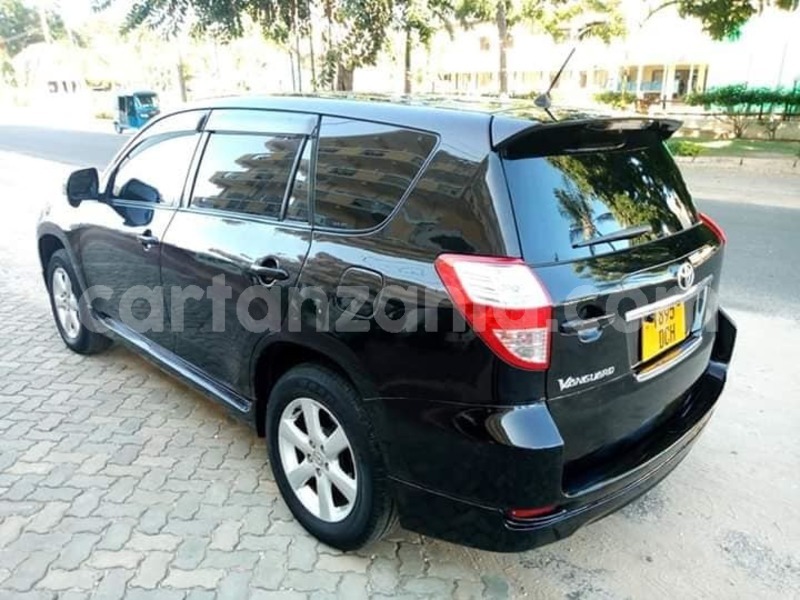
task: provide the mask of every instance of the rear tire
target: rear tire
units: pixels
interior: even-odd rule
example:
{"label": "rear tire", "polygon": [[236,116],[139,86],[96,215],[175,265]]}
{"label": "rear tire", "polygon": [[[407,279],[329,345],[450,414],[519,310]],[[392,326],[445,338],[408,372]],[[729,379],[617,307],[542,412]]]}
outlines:
{"label": "rear tire", "polygon": [[87,355],[99,353],[107,349],[113,343],[109,338],[88,328],[86,323],[91,323],[90,310],[66,251],[62,249],[53,253],[47,266],[46,275],[51,307],[58,331],[67,347],[77,353]]}
{"label": "rear tire", "polygon": [[322,542],[342,550],[357,549],[383,536],[394,524],[394,506],[383,461],[369,421],[361,405],[362,400],[352,385],[338,373],[314,364],[304,364],[291,369],[278,380],[269,397],[266,414],[266,429],[268,452],[276,482],[288,507],[303,527]]}

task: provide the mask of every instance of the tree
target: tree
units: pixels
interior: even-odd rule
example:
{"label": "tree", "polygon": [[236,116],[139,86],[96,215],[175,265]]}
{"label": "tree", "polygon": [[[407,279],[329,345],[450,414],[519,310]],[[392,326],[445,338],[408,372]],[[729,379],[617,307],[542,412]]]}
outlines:
{"label": "tree", "polygon": [[412,53],[415,39],[427,47],[439,27],[446,29],[452,36],[452,25],[451,20],[455,9],[451,0],[395,0],[396,29],[400,30],[404,36],[404,93],[408,94],[412,93]]}
{"label": "tree", "polygon": [[498,53],[498,70],[499,92],[505,95],[508,91],[507,54],[510,29],[522,22],[534,23],[556,39],[563,39],[565,35],[565,27],[582,14],[589,14],[602,17],[591,30],[590,34],[607,40],[624,32],[624,25],[618,10],[618,0],[461,0],[455,12],[463,26],[469,27],[477,23],[494,23],[497,29]]}
{"label": "tree", "polygon": [[42,29],[47,29],[50,35],[56,38],[64,37],[65,32],[64,24],[59,16],[49,12],[44,15],[44,28],[41,14],[36,10],[29,7],[20,0],[0,0],[0,48],[4,48],[9,57],[13,57],[29,45],[45,41],[45,33]]}
{"label": "tree", "polygon": [[[299,64],[299,39],[310,35],[314,16],[322,16],[324,27],[322,35],[325,46],[319,78],[322,84],[344,90],[352,89],[353,70],[360,66],[374,64],[378,54],[385,44],[393,16],[393,0],[140,0],[129,9],[123,25],[124,33],[145,25],[170,37],[187,26],[195,36],[212,33],[223,39],[242,37],[246,20],[250,20],[259,26],[265,38],[282,45],[294,54]],[[97,8],[103,9],[119,0],[98,0]]]}
{"label": "tree", "polygon": [[797,10],[800,5],[800,0],[667,0],[658,2],[655,7],[650,10],[648,18],[663,9],[669,7],[676,7],[681,17],[694,17],[701,21],[704,31],[709,34],[712,39],[719,40],[738,37],[740,28],[754,16],[758,14],[768,7],[774,7],[782,10],[791,11]]}

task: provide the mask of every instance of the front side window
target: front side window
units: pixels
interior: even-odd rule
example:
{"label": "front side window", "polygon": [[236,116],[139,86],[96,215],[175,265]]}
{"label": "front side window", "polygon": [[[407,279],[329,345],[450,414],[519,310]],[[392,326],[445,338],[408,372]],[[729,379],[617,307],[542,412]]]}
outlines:
{"label": "front side window", "polygon": [[192,207],[223,210],[279,219],[283,201],[297,154],[301,148],[304,136],[260,134],[223,134],[210,135],[197,175],[192,200]]}
{"label": "front side window", "polygon": [[436,137],[431,134],[405,129],[395,126],[340,118],[324,117],[322,121],[319,138],[316,169],[314,219],[316,226],[353,230],[371,229],[385,221],[399,203],[435,146]]}
{"label": "front side window", "polygon": [[200,134],[189,132],[151,137],[136,146],[120,165],[113,179],[112,198],[133,201],[171,205],[177,205],[180,200],[188,171]]}

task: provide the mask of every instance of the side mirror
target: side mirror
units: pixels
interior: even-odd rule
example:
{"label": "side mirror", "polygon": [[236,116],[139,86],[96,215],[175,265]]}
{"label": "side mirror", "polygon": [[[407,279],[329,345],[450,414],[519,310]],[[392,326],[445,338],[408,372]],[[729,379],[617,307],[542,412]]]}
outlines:
{"label": "side mirror", "polygon": [[66,184],[66,193],[68,201],[73,207],[77,207],[84,200],[91,200],[98,199],[99,195],[99,177],[97,169],[93,168],[89,168],[76,171],[70,174]]}

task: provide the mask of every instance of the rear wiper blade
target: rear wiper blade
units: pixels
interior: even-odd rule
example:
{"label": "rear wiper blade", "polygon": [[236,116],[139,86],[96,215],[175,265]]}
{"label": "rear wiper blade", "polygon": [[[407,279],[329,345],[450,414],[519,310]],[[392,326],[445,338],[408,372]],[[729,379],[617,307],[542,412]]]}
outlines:
{"label": "rear wiper blade", "polygon": [[645,234],[652,233],[652,227],[649,225],[644,225],[623,229],[610,234],[576,242],[572,244],[572,248],[580,248],[599,244],[606,243],[634,238]]}

